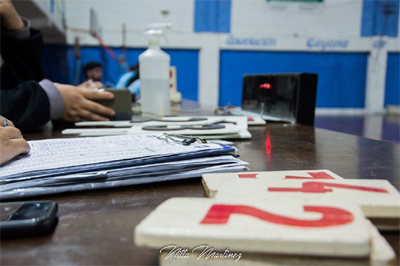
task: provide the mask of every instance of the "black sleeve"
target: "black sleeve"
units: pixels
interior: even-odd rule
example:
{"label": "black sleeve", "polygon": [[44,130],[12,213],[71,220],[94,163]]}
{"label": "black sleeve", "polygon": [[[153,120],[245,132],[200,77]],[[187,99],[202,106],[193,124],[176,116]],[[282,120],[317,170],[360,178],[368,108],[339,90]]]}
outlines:
{"label": "black sleeve", "polygon": [[43,40],[41,32],[34,29],[30,29],[31,36],[25,40],[19,40],[5,35],[1,36],[1,40],[0,53],[4,61],[4,63],[1,69],[1,90],[8,90],[12,89],[20,83],[25,81],[34,80],[38,82],[45,78],[42,66],[42,61],[44,49]]}
{"label": "black sleeve", "polygon": [[46,93],[36,81],[28,81],[19,84],[11,90],[0,90],[0,114],[12,121],[16,127],[23,131],[35,129],[47,123],[50,119],[50,104]]}
{"label": "black sleeve", "polygon": [[25,40],[20,40],[2,34],[1,39],[0,52],[4,62],[1,68],[0,85],[0,114],[14,122],[15,126],[22,130],[31,130],[39,127],[50,121],[50,104],[46,93],[38,83],[44,78],[42,66],[42,60],[44,48],[42,35],[40,31],[34,29],[30,29],[30,37]]}

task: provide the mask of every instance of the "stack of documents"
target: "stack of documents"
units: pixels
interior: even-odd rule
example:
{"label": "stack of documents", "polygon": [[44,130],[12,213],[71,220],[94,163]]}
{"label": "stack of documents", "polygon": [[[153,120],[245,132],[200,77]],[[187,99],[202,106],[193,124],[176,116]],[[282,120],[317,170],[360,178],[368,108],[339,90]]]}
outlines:
{"label": "stack of documents", "polygon": [[[175,134],[200,137],[206,139],[250,139],[251,135],[248,129],[248,119],[244,116],[231,116],[195,117],[163,117],[159,119],[136,121],[108,121],[82,122],[76,123],[77,128],[64,130],[62,133],[82,136],[106,136],[115,135],[138,134],[159,134],[163,132],[171,134]],[[103,128],[83,128],[84,127],[92,127],[99,126]],[[104,128],[105,127],[112,127],[110,128]]]}
{"label": "stack of documents", "polygon": [[236,172],[245,170],[247,163],[240,160],[235,153],[235,148],[213,143],[196,143],[186,146],[179,143],[158,138],[154,135],[122,135],[117,136],[90,138],[55,139],[36,141],[30,141],[31,150],[30,154],[21,156],[0,167],[0,199],[8,199],[48,194],[114,187],[173,180],[196,177],[200,177],[206,173]]}

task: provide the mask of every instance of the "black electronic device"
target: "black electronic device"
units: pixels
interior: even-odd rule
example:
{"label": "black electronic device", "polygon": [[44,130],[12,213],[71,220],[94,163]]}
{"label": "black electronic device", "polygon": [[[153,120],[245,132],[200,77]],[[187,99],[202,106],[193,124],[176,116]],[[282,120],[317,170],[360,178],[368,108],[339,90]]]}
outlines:
{"label": "black electronic device", "polygon": [[58,220],[57,216],[58,206],[56,202],[48,201],[39,201],[37,202],[18,202],[0,203],[0,210],[1,217],[0,222],[0,234],[1,238],[22,237],[43,235],[52,232],[56,225]]}
{"label": "black electronic device", "polygon": [[284,74],[267,74],[245,75],[244,78],[241,110],[253,112],[267,116],[278,118],[279,120],[314,126],[314,123],[318,75],[309,73],[288,73]]}
{"label": "black electronic device", "polygon": [[132,96],[130,91],[126,89],[107,89],[104,91],[106,91],[110,92],[114,94],[114,98],[110,100],[101,100],[97,101],[97,102],[114,110],[116,114],[115,115],[109,119],[114,121],[127,120],[131,120],[132,118]]}

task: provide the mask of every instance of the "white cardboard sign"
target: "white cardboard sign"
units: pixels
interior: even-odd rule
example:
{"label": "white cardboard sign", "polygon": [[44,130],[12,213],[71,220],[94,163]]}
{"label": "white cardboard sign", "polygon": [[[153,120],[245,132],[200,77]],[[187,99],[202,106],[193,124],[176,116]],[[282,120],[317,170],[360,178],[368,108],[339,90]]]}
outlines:
{"label": "white cardboard sign", "polygon": [[349,203],[323,202],[310,202],[304,203],[275,201],[265,202],[243,199],[238,200],[232,199],[172,198],[161,204],[136,227],[134,236],[136,245],[157,248],[173,244],[180,246],[193,247],[203,244],[209,245],[218,250],[223,250],[227,247],[233,250],[281,254],[291,254],[348,257],[368,257],[370,253],[370,230],[360,209],[357,205]]}

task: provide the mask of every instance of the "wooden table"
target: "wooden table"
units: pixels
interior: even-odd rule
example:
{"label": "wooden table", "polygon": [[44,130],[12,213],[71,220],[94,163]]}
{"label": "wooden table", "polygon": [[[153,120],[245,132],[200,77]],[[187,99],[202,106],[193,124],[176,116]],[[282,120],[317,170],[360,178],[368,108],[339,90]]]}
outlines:
{"label": "wooden table", "polygon": [[[21,264],[36,264],[69,265],[73,264],[96,265],[113,265],[117,264],[136,265],[158,265],[158,250],[134,247],[133,240],[134,227],[162,202],[172,197],[206,197],[199,177],[191,180],[184,180],[119,188],[33,198],[28,200],[53,200],[58,202],[60,221],[54,233],[48,236],[30,239],[1,241],[1,257],[0,261],[2,265]],[[249,168],[254,171],[271,170],[299,170],[328,169],[346,178],[353,179],[387,179],[399,189],[399,145],[387,142],[377,141],[331,131],[300,125],[274,123],[266,125],[249,128],[253,138],[246,141],[236,141],[236,146],[240,151],[241,159],[250,163]],[[38,139],[62,136],[59,131],[25,134],[26,139]],[[399,255],[399,233],[383,233]]]}

